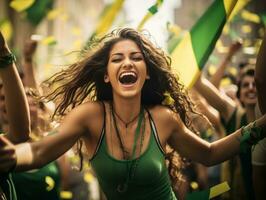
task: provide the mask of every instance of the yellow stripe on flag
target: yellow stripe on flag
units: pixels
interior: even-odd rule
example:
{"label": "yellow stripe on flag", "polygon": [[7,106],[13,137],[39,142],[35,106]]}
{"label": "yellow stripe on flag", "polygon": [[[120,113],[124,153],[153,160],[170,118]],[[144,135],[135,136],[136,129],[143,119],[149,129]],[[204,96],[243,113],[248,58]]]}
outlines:
{"label": "yellow stripe on flag", "polygon": [[[181,74],[183,75],[178,77],[180,77],[180,81],[188,88],[192,86],[197,79],[200,74],[200,71],[196,60],[195,57],[192,45],[190,33],[188,32],[181,41],[177,47],[172,53],[171,55],[172,59],[172,69],[173,73],[175,73],[179,75]],[[189,67],[189,70],[186,68]]]}
{"label": "yellow stripe on flag", "polygon": [[137,30],[141,30],[146,22],[154,15],[152,13],[148,12],[141,21],[137,28]]}
{"label": "yellow stripe on flag", "polygon": [[223,193],[228,191],[229,189],[230,191],[230,188],[227,182],[223,182],[223,183],[217,185],[210,188],[210,190],[209,199],[213,198]]}
{"label": "yellow stripe on flag", "polygon": [[227,20],[229,18],[230,14],[231,14],[235,4],[235,2],[233,1],[224,0],[223,2],[224,4],[224,6],[226,13]]}
{"label": "yellow stripe on flag", "polygon": [[124,2],[124,0],[116,0],[111,6],[108,10],[103,16],[100,21],[97,27],[96,28],[95,34],[98,36],[102,34],[104,34],[108,31],[114,20],[118,12],[121,8]]}

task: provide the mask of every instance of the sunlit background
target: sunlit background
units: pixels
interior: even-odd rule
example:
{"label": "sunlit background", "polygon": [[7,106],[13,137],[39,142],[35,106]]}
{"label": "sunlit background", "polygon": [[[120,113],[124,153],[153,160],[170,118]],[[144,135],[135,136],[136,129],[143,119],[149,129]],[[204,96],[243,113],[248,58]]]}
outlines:
{"label": "sunlit background", "polygon": [[[19,59],[24,42],[35,34],[40,40],[35,60],[36,60],[39,80],[43,80],[48,76],[53,73],[63,65],[68,64],[74,61],[76,54],[70,54],[68,53],[82,49],[88,40],[95,31],[100,22],[102,17],[116,0],[46,0],[40,1],[28,0],[18,1],[0,0],[0,25],[1,29],[9,40],[10,45],[16,52]],[[173,33],[177,35],[186,30],[190,30],[193,25],[205,11],[213,1],[211,0],[166,0],[162,1],[150,0],[126,0],[120,1],[121,7],[115,11],[114,19],[110,24],[107,30],[108,31],[121,27],[130,27],[137,28],[147,13],[149,8],[159,2],[163,2],[158,7],[158,11],[146,21],[142,29],[148,30],[152,36],[152,40],[159,46],[166,50],[170,40],[169,39]],[[265,2],[257,0],[240,0],[238,9],[224,30],[221,38],[218,42],[214,52],[208,61],[206,69],[209,68],[210,73],[213,73],[223,54],[227,52],[228,46],[233,41],[239,38],[244,39],[244,47],[242,52],[234,60],[236,65],[241,59],[253,59],[256,53],[256,50],[260,43],[260,39],[263,33],[263,21],[259,14],[264,12]],[[235,69],[231,68],[232,73],[236,73]],[[18,4],[12,6],[12,1]]]}
{"label": "sunlit background", "polygon": [[[0,0],[0,28],[8,42],[11,49],[16,55],[18,59],[18,67],[21,68],[22,52],[23,46],[26,40],[31,39],[38,40],[38,46],[34,61],[36,65],[36,75],[39,83],[66,65],[74,62],[80,50],[84,48],[89,39],[94,35],[100,35],[108,32],[116,28],[127,27],[137,28],[148,31],[151,35],[151,39],[157,46],[162,48],[170,54],[170,47],[179,44],[183,37],[193,26],[207,10],[209,6],[215,2],[214,0],[11,0]],[[214,49],[210,48],[210,56],[208,55],[203,71],[207,76],[213,74],[227,53],[230,45],[240,39],[243,43],[243,48],[234,56],[229,65],[226,73],[235,76],[238,72],[238,65],[242,62],[247,62],[254,63],[258,49],[265,29],[266,19],[266,0],[238,0],[230,18],[228,18],[221,35],[218,40]],[[85,173],[84,180],[90,184],[91,188],[91,199],[99,199],[99,194],[97,190],[97,184],[91,173]],[[208,39],[208,29],[205,35],[201,35],[198,41]],[[226,79],[222,79],[222,85],[230,84],[230,80]],[[215,20],[207,17],[200,23],[208,23],[209,20]],[[191,57],[184,57],[183,60],[189,60]],[[175,59],[178,65],[179,57]],[[213,27],[209,27],[210,33]]]}

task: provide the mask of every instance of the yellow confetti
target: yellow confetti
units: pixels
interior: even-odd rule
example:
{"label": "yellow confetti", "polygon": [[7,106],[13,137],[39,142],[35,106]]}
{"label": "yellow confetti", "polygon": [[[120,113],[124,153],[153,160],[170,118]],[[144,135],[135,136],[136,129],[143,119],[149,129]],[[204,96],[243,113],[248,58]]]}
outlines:
{"label": "yellow confetti", "polygon": [[252,29],[250,25],[243,25],[242,24],[241,29],[242,32],[248,34],[246,33],[251,33]]}
{"label": "yellow confetti", "polygon": [[73,43],[75,49],[81,49],[82,45],[82,40],[79,39],[79,40],[74,41],[74,45]]}
{"label": "yellow confetti", "polygon": [[71,31],[72,34],[76,36],[80,36],[81,34],[81,29],[78,27],[73,27]]}
{"label": "yellow confetti", "polygon": [[52,20],[58,17],[62,11],[59,9],[53,9],[49,11],[47,15],[47,19],[50,20]]}
{"label": "yellow confetti", "polygon": [[92,182],[94,178],[92,174],[90,173],[85,173],[84,176],[84,180],[88,183]]}
{"label": "yellow confetti", "polygon": [[35,1],[36,0],[15,0],[11,1],[9,5],[11,6],[9,7],[11,7],[18,12],[21,12],[27,9],[32,6]]}
{"label": "yellow confetti", "polygon": [[243,42],[243,47],[247,47],[251,46],[252,42],[250,39],[245,39]]}
{"label": "yellow confetti", "polygon": [[243,10],[241,13],[241,17],[246,20],[252,22],[256,23],[260,23],[260,17],[256,14],[246,10]]}
{"label": "yellow confetti", "polygon": [[217,185],[210,188],[210,192],[209,199],[213,198],[221,194],[230,190],[230,188],[227,182],[223,182],[223,183]]}
{"label": "yellow confetti", "polygon": [[190,187],[194,190],[198,189],[199,187],[198,183],[193,181],[190,183]]}
{"label": "yellow confetti", "polygon": [[51,191],[54,187],[55,185],[55,181],[53,180],[54,179],[49,176],[46,176],[45,179],[45,181],[47,185],[46,189],[47,191]]}
{"label": "yellow confetti", "polygon": [[224,78],[221,80],[221,84],[220,84],[223,88],[223,86],[227,86],[231,84],[231,80],[228,78]]}
{"label": "yellow confetti", "polygon": [[60,19],[63,21],[67,21],[69,19],[69,15],[68,15],[65,13],[60,15]]}
{"label": "yellow confetti", "polygon": [[208,71],[210,75],[212,75],[216,72],[217,68],[215,65],[211,65],[208,67]]}
{"label": "yellow confetti", "polygon": [[236,68],[237,67],[228,67],[228,72],[233,75],[236,76],[238,72]]}
{"label": "yellow confetti", "polygon": [[4,20],[0,25],[0,29],[3,35],[7,42],[8,41],[11,39],[13,32],[12,26],[10,21],[8,20]]}
{"label": "yellow confetti", "polygon": [[165,95],[164,93],[165,98],[162,103],[164,105],[169,105],[167,106],[173,105],[175,101],[174,100],[170,95],[170,94],[166,92]]}
{"label": "yellow confetti", "polygon": [[60,194],[61,199],[72,199],[73,197],[73,196],[72,192],[68,191],[61,191]]}
{"label": "yellow confetti", "polygon": [[42,40],[42,44],[47,45],[55,45],[57,42],[54,36],[51,36],[47,37]]}

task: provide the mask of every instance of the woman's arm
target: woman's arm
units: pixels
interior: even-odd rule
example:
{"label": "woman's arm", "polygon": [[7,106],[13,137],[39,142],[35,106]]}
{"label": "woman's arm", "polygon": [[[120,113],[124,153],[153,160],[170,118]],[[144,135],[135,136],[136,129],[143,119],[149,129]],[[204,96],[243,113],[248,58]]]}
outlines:
{"label": "woman's arm", "polygon": [[[170,145],[182,155],[192,160],[203,164],[209,166],[217,164],[229,159],[240,152],[240,146],[244,143],[240,142],[245,138],[243,138],[241,129],[240,129],[229,135],[212,143],[208,143],[192,132],[187,128],[185,126],[179,117],[175,117],[176,128],[168,141]],[[266,134],[266,115],[265,115],[256,121],[256,126],[263,127],[263,132],[265,138]]]}
{"label": "woman's arm", "polygon": [[0,63],[0,75],[2,79],[5,96],[5,104],[8,116],[9,130],[6,136],[13,142],[17,143],[25,141],[29,138],[30,126],[29,108],[23,86],[18,74],[18,73],[15,65],[13,61],[6,65],[4,60],[6,60],[8,55],[11,53],[8,47],[6,42],[3,37],[2,33],[0,31],[0,60],[2,60]]}
{"label": "woman's arm", "polygon": [[225,70],[229,63],[230,63],[231,59],[236,52],[240,49],[242,45],[241,41],[236,41],[231,45],[229,50],[228,53],[225,58],[222,62],[220,66],[218,66],[218,68],[216,72],[211,76],[210,81],[216,88],[218,88],[220,87],[220,83],[223,77]]}
{"label": "woman's arm", "polygon": [[[13,146],[13,148],[16,151],[17,163],[15,170],[18,171],[23,171],[41,167],[50,162],[55,160],[72,147],[77,140],[86,134],[89,134],[89,129],[87,126],[89,119],[95,118],[93,111],[90,111],[93,105],[81,105],[72,110],[64,119],[54,134],[43,138],[39,141],[31,143],[23,143]],[[0,157],[0,171],[5,163]],[[0,151],[6,148],[7,145],[0,146]],[[89,109],[84,109],[85,107],[89,107]]]}
{"label": "woman's arm", "polygon": [[266,113],[266,73],[266,35],[265,33],[264,38],[262,44],[260,48],[259,53],[257,59],[255,73],[255,78],[257,93],[258,97],[258,101],[261,113],[264,114]]}
{"label": "woman's arm", "polygon": [[30,40],[25,42],[23,54],[24,55],[23,62],[24,60],[22,67],[23,67],[24,77],[24,82],[26,87],[34,88],[34,89],[38,90],[38,88],[35,74],[34,70],[33,57],[37,47],[37,41],[33,40]]}
{"label": "woman's arm", "polygon": [[236,107],[236,105],[234,101],[230,98],[224,94],[222,93],[205,78],[201,76],[197,81],[194,86],[197,91],[198,92],[207,100],[209,104],[213,107],[220,113],[221,117],[227,121],[229,120],[233,113]]}

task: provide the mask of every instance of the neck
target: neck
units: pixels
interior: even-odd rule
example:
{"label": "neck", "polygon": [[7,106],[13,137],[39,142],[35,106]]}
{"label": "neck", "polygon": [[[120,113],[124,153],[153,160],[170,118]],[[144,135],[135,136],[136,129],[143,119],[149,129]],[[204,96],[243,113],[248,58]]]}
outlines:
{"label": "neck", "polygon": [[114,96],[113,101],[113,109],[114,109],[116,114],[125,122],[129,122],[139,114],[141,106],[141,96],[136,97],[128,99],[122,98],[121,98]]}
{"label": "neck", "polygon": [[255,120],[255,110],[254,106],[246,106],[245,108],[248,122],[251,122]]}

